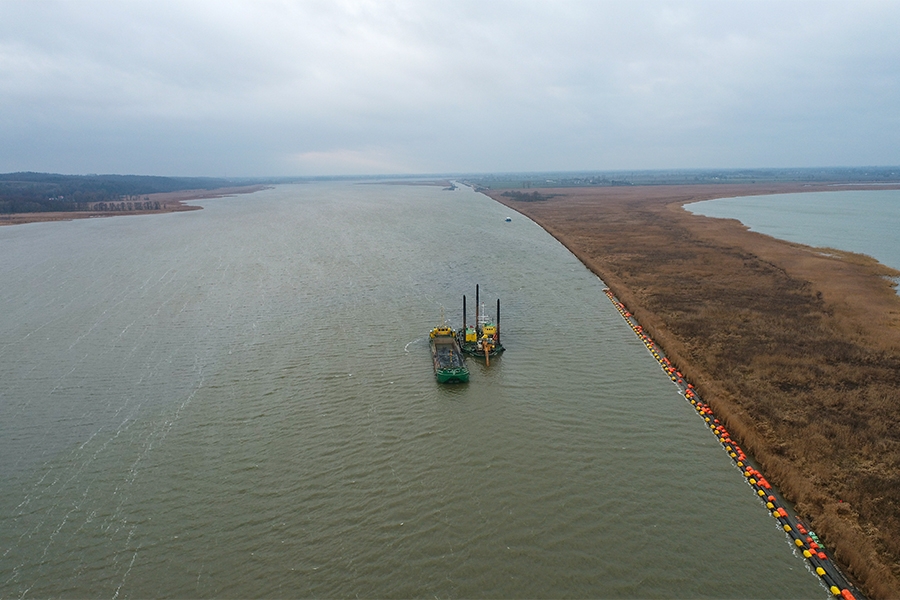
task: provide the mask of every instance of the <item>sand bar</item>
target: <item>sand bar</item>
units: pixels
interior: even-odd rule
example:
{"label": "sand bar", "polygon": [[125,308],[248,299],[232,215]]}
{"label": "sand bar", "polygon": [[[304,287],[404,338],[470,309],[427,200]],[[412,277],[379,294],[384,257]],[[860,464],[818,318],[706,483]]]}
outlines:
{"label": "sand bar", "polygon": [[793,244],[750,231],[738,221],[703,217],[683,210],[686,202],[738,196],[857,189],[900,189],[899,185],[773,184],[638,186],[540,189],[541,201],[517,201],[494,189],[487,195],[534,220],[566,246],[619,297],[703,395],[741,445],[758,460],[767,478],[778,486],[834,554],[837,562],[855,584],[873,598],[900,598],[900,300],[889,279],[900,273],[866,256]]}

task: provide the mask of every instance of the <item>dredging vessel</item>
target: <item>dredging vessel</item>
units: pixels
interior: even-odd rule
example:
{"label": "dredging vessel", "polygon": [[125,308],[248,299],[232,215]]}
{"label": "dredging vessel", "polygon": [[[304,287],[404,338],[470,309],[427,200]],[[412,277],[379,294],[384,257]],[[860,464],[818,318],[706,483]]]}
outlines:
{"label": "dredging vessel", "polygon": [[492,320],[479,302],[479,286],[476,285],[475,308],[475,324],[467,325],[466,295],[463,295],[463,328],[456,334],[462,351],[471,356],[483,357],[489,365],[490,357],[495,357],[502,353],[505,349],[500,341],[500,300],[497,298],[496,313],[496,321]]}
{"label": "dredging vessel", "polygon": [[469,381],[469,371],[465,364],[465,356],[462,352],[455,331],[445,323],[432,329],[430,333],[430,345],[432,353],[435,376],[439,383],[463,383]]}

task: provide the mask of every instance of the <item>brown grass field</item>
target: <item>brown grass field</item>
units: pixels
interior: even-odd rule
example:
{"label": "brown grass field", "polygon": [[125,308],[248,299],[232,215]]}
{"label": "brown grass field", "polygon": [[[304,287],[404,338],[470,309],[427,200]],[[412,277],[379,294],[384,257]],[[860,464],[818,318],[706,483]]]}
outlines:
{"label": "brown grass field", "polygon": [[843,571],[871,598],[900,598],[900,300],[888,278],[900,274],[869,257],[830,249],[816,249],[754,233],[736,221],[695,216],[682,208],[685,203],[715,198],[790,192],[875,188],[777,183],[773,184],[567,188],[540,190],[551,199],[523,203],[501,195],[504,190],[488,190],[490,197],[533,219],[562,243],[609,286],[703,396],[739,443],[760,463],[762,473],[782,491],[833,552]]}

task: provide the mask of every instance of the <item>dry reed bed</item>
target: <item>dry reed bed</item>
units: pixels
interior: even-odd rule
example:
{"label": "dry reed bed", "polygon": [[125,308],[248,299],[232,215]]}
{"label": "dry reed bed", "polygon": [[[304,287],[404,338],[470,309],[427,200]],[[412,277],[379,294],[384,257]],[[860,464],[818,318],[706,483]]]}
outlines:
{"label": "dry reed bed", "polygon": [[822,251],[748,232],[739,222],[694,216],[680,208],[686,202],[718,197],[832,189],[828,186],[773,185],[672,186],[553,189],[554,198],[540,202],[517,202],[492,191],[488,195],[538,222],[601,277],[692,382],[739,443],[759,461],[766,477],[777,485],[833,551],[837,562],[861,589],[874,598],[900,598],[900,300],[885,277],[900,275],[869,258],[836,251]]}

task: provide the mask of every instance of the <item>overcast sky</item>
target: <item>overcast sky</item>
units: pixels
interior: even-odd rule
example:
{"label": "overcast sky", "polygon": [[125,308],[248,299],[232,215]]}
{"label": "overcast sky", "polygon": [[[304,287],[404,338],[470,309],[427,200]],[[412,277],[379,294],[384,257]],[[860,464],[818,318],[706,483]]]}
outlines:
{"label": "overcast sky", "polygon": [[0,171],[231,176],[752,167],[900,165],[900,1],[598,1],[413,0],[152,1],[54,2],[0,0]]}

